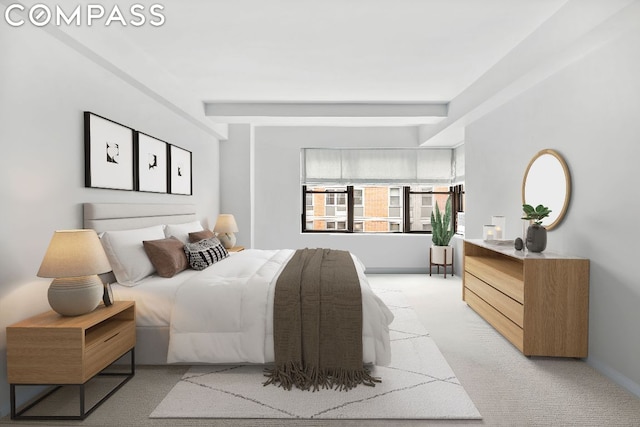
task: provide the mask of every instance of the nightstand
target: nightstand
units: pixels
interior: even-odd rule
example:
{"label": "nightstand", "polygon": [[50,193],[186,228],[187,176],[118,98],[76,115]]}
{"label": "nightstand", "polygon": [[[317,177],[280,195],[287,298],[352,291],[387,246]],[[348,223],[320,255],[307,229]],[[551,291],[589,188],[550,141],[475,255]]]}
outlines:
{"label": "nightstand", "polygon": [[[136,340],[135,329],[135,303],[131,301],[116,301],[113,305],[106,307],[101,305],[93,311],[84,315],[72,317],[64,317],[53,311],[46,312],[7,327],[7,378],[10,385],[11,411],[11,419],[84,419],[135,375],[134,350]],[[80,415],[60,416],[22,415],[66,384],[79,386],[80,408]],[[105,396],[89,409],[85,411],[85,384],[97,375],[124,376],[123,380]],[[34,402],[16,412],[16,386],[37,386],[53,386],[54,388]],[[101,372],[126,353],[130,353],[130,368],[128,372],[120,373]]]}
{"label": "nightstand", "polygon": [[229,252],[239,252],[245,250],[245,247],[243,246],[235,246],[226,250]]}

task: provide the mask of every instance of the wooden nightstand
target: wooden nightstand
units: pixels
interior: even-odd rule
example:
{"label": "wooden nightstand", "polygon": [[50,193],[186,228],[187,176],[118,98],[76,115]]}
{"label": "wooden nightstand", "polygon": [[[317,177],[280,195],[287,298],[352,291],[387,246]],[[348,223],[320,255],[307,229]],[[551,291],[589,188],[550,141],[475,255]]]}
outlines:
{"label": "wooden nightstand", "polygon": [[235,246],[226,250],[229,252],[239,252],[245,250],[245,247],[243,246]]}
{"label": "wooden nightstand", "polygon": [[[101,305],[89,314],[73,317],[64,317],[53,311],[46,312],[7,327],[7,374],[11,397],[11,419],[84,419],[94,410],[134,376],[135,320],[135,303],[131,301],[117,301],[109,307]],[[21,415],[64,385],[78,385],[80,396],[80,414],[67,416]],[[85,384],[98,374],[124,376],[122,381],[89,410],[85,412]],[[55,387],[36,401],[16,412],[16,386],[35,386],[47,385]],[[106,373],[101,371],[127,353],[131,353],[130,372],[118,373]]]}

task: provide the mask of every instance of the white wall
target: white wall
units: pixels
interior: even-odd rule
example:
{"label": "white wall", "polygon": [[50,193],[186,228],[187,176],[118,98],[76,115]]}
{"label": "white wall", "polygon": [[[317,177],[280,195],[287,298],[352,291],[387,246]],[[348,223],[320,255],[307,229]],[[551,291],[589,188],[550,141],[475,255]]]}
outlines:
{"label": "white wall", "polygon": [[398,146],[415,147],[417,143],[416,128],[403,127],[363,128],[353,127],[255,127],[254,156],[255,160],[254,177],[255,195],[253,200],[254,218],[254,242],[256,248],[285,248],[324,247],[349,250],[359,256],[370,271],[426,271],[428,263],[428,249],[431,243],[430,235],[411,235],[393,234],[389,235],[341,234],[301,234],[301,223],[300,148],[307,147],[378,147]]}
{"label": "white wall", "polygon": [[[49,308],[46,297],[49,279],[37,279],[36,274],[54,229],[82,228],[82,202],[196,203],[202,222],[208,222],[219,213],[218,142],[203,130],[67,46],[44,31],[28,26],[16,29],[0,24],[0,141],[2,148],[0,159],[0,198],[2,202],[0,229],[1,242],[0,247],[0,414],[9,412],[9,387],[6,381],[6,326]],[[83,110],[88,110],[193,151],[193,196],[162,195],[146,193],[84,188]]]}
{"label": "white wall", "polygon": [[481,238],[482,226],[495,214],[504,214],[508,217],[507,229],[512,238],[521,234],[521,181],[530,157],[543,148],[557,149],[568,162],[573,182],[570,206],[564,221],[548,235],[548,249],[590,258],[590,288],[589,363],[636,394],[640,396],[640,340],[637,333],[640,322],[640,279],[634,266],[638,263],[636,245],[640,238],[637,218],[640,208],[637,191],[640,148],[640,31],[636,29],[606,44],[542,82],[505,105],[467,127],[466,132],[466,177],[467,187],[466,231],[469,238]]}
{"label": "white wall", "polygon": [[235,244],[251,248],[251,235],[252,231],[251,212],[251,147],[252,129],[250,124],[235,124],[229,126],[228,140],[220,142],[220,212],[233,214],[240,232],[235,233],[237,241]]}

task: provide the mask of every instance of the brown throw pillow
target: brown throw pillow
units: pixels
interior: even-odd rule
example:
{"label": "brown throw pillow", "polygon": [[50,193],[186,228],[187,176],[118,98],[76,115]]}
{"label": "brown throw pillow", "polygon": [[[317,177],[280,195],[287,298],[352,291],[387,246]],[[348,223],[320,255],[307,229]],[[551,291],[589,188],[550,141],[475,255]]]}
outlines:
{"label": "brown throw pillow", "polygon": [[189,241],[190,243],[194,243],[202,240],[211,238],[215,237],[215,234],[210,230],[203,230],[201,231],[193,232],[189,233]]}
{"label": "brown throw pillow", "polygon": [[155,268],[159,276],[169,278],[182,271],[188,268],[189,265],[184,250],[184,244],[178,239],[174,237],[169,238],[149,241],[143,241],[144,248],[151,262]]}

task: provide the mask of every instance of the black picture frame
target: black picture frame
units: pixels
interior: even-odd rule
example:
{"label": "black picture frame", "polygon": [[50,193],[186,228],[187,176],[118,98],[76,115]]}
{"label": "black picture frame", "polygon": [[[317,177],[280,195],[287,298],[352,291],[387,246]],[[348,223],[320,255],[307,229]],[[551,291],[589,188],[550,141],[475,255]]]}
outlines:
{"label": "black picture frame", "polygon": [[143,192],[164,193],[168,193],[169,155],[169,144],[166,142],[142,132],[137,131],[135,137],[135,143],[137,155],[136,182],[136,190]]}
{"label": "black picture frame", "polygon": [[169,163],[170,167],[168,176],[169,180],[168,183],[171,194],[192,195],[192,155],[191,151],[169,144]]}
{"label": "black picture frame", "polygon": [[93,113],[85,111],[84,116],[85,173],[85,187],[133,191],[135,187],[136,150],[134,148],[134,129]]}

